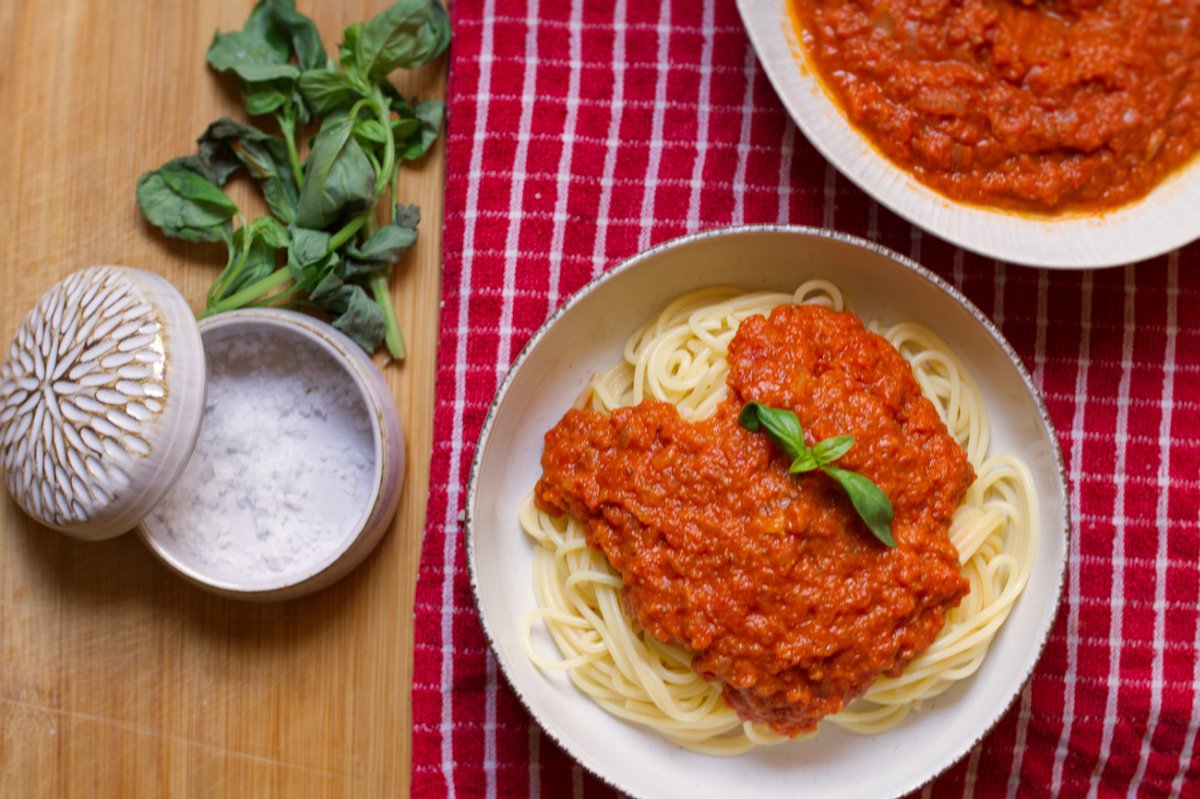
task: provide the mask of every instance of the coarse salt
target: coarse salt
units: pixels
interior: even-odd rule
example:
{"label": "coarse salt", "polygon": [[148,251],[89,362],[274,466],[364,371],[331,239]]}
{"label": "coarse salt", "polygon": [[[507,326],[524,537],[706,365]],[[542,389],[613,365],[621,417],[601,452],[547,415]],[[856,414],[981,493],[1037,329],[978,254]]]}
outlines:
{"label": "coarse salt", "polygon": [[304,576],[331,557],[342,542],[361,525],[371,500],[375,456],[370,416],[360,393],[333,356],[306,340],[276,332],[255,331],[205,339],[209,386],[205,414],[194,453],[178,480],[152,514],[152,521],[179,544],[179,553],[232,580],[277,580],[284,575]]}

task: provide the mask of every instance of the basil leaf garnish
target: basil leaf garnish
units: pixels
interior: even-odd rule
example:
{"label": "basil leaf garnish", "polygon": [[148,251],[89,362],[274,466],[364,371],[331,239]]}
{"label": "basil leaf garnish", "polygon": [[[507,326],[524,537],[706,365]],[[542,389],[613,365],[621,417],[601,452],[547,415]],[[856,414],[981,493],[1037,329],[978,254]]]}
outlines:
{"label": "basil leaf garnish", "polygon": [[895,547],[896,543],[891,533],[890,526],[893,519],[893,508],[883,491],[869,479],[857,473],[830,466],[822,466],[821,470],[834,479],[844,488],[859,515],[874,535],[883,543],[889,547]]}
{"label": "basil leaf garnish", "polygon": [[748,403],[739,415],[739,424],[748,429],[757,432],[760,428],[765,429],[773,441],[793,460],[809,450],[804,442],[803,431],[798,417],[791,411],[771,408],[757,403]]}
{"label": "basil leaf garnish", "polygon": [[807,450],[799,454],[790,467],[790,473],[802,473],[812,471],[818,468],[821,464],[819,463],[812,450]]}
{"label": "basil leaf garnish", "polygon": [[806,445],[798,416],[790,410],[772,408],[752,401],[744,406],[738,417],[739,424],[752,432],[764,430],[775,444],[792,459],[790,473],[803,473],[819,469],[840,484],[846,492],[859,516],[879,541],[891,548],[897,547],[890,528],[895,513],[885,493],[868,478],[858,473],[828,465],[850,450],[854,443],[854,437],[849,435],[836,436],[819,442],[811,448]]}
{"label": "basil leaf garnish", "polygon": [[849,435],[844,435],[822,440],[812,448],[813,456],[820,465],[826,465],[836,460],[846,453],[853,445],[855,438]]}

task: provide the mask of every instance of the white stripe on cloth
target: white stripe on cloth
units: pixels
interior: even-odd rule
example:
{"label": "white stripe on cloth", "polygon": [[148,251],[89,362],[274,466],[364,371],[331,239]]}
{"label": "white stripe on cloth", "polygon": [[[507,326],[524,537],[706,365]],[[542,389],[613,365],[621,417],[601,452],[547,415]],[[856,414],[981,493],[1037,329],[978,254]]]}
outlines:
{"label": "white stripe on cloth", "polygon": [[1196,620],[1195,633],[1192,645],[1194,664],[1191,687],[1193,692],[1192,713],[1188,724],[1184,746],[1181,753],[1177,772],[1172,782],[1171,796],[1180,796],[1187,773],[1194,753],[1198,730],[1200,730],[1200,656],[1196,656],[1200,651],[1200,596],[1198,596],[1196,605],[1191,609]]}
{"label": "white stripe on cloth", "polygon": [[[557,307],[560,287],[562,262],[566,244],[565,240],[570,178],[573,165],[575,134],[578,112],[578,104],[568,104],[563,128],[562,145],[558,168],[557,187],[551,243],[547,298],[547,316]],[[573,0],[570,11],[569,48],[571,63],[568,82],[568,96],[578,97],[580,92],[581,74],[580,64],[582,49],[582,0]]]}
{"label": "white stripe on cloth", "polygon": [[[1051,781],[1051,795],[1060,795],[1065,761],[1073,728],[1078,656],[1080,600],[1080,536],[1078,532],[1070,537],[1068,564],[1069,573],[1067,591],[1068,609],[1066,639],[1066,672],[1064,676],[1063,726],[1056,748]],[[1088,375],[1090,359],[1091,313],[1093,281],[1091,272],[1085,272],[1082,278],[1081,295],[1081,334],[1074,392],[1075,407],[1071,431],[1071,503],[1072,529],[1078,531],[1080,527],[1081,501],[1082,446],[1088,388]]]}
{"label": "white stripe on cloth", "polygon": [[781,158],[779,174],[779,185],[778,190],[779,206],[776,220],[778,224],[787,224],[790,220],[790,198],[792,193],[791,178],[792,163],[794,151],[794,141],[796,128],[790,119],[786,119],[784,125],[784,134],[781,146]]}
{"label": "white stripe on cloth", "polygon": [[1005,305],[1006,265],[998,261],[994,261],[994,305],[992,318],[995,325],[1002,331],[1005,320]]}
{"label": "white stripe on cloth", "polygon": [[1113,545],[1114,574],[1110,584],[1110,603],[1111,607],[1109,637],[1111,645],[1105,714],[1099,756],[1090,776],[1088,797],[1096,797],[1102,775],[1110,754],[1118,710],[1119,691],[1121,684],[1121,633],[1123,628],[1125,575],[1124,571],[1125,529],[1124,515],[1126,486],[1125,473],[1126,468],[1129,408],[1136,315],[1136,286],[1133,267],[1128,265],[1125,269],[1124,328],[1122,344],[1122,365],[1118,388],[1118,402],[1115,437],[1116,448],[1114,470],[1115,493],[1112,522],[1114,526]]}
{"label": "white stripe on cloth", "polygon": [[836,187],[837,173],[832,164],[827,163],[824,184],[824,200],[822,218],[822,226],[827,229],[833,229],[835,223],[836,209]]}
{"label": "white stripe on cloth", "polygon": [[535,723],[530,723],[528,729],[529,750],[530,754],[529,763],[529,799],[540,799],[540,772],[541,768],[540,759],[540,751],[541,731],[539,726]]}
{"label": "white stripe on cloth", "polygon": [[922,257],[923,243],[923,235],[921,229],[914,225],[910,226],[910,258],[920,263]]}
{"label": "white stripe on cloth", "polygon": [[[524,176],[527,165],[533,114],[538,105],[534,102],[522,105],[518,127],[517,144],[513,166],[514,176],[510,183],[509,211],[505,250],[514,254],[505,259],[498,347],[494,364],[497,383],[502,379],[510,364],[515,285],[518,258],[515,254],[519,247],[525,184]],[[524,47],[522,90],[525,95],[535,95],[538,58],[537,47],[539,0],[530,0],[527,6],[526,33]]]}
{"label": "white stripe on cloth", "polygon": [[973,799],[979,763],[984,744],[981,742],[975,745],[970,752],[964,784],[963,795],[964,799]]}
{"label": "white stripe on cloth", "polygon": [[749,146],[751,142],[753,118],[753,100],[757,68],[756,55],[752,45],[747,41],[744,63],[745,92],[739,137],[737,148],[737,163],[733,183],[734,206],[731,220],[733,224],[742,224],[745,220],[745,206],[746,176],[748,168]]}
{"label": "white stripe on cloth", "polygon": [[[497,742],[496,735],[497,671],[495,661],[490,649],[486,655],[484,750],[483,763],[487,799],[496,799]],[[500,381],[510,365],[516,278],[519,259],[514,255],[504,261],[503,291],[497,350],[494,365],[496,383]],[[524,94],[535,94],[538,60],[537,38],[538,34],[539,0],[529,0],[526,16],[526,33],[524,47],[522,90]],[[524,199],[525,182],[523,178],[514,178],[510,186],[509,209],[510,213],[505,248],[513,252],[518,249]],[[537,104],[531,103],[522,106],[518,127],[517,146],[514,161],[514,171],[521,176],[526,170],[533,113]]]}
{"label": "white stripe on cloth", "polygon": [[1170,474],[1176,346],[1177,333],[1178,273],[1179,252],[1174,250],[1168,258],[1166,297],[1166,338],[1163,357],[1163,378],[1161,392],[1161,413],[1159,431],[1159,447],[1158,490],[1155,518],[1157,541],[1155,565],[1154,636],[1150,705],[1146,728],[1140,748],[1139,760],[1129,790],[1134,793],[1140,786],[1144,776],[1162,708],[1164,675],[1163,660],[1166,647],[1165,621],[1167,569],[1168,561]]}
{"label": "white stripe on cloth", "polygon": [[613,28],[616,32],[614,36],[612,65],[613,77],[613,90],[610,105],[611,113],[601,185],[601,195],[598,210],[597,224],[592,257],[592,276],[599,274],[606,262],[608,225],[615,168],[620,139],[620,131],[624,101],[625,57],[625,26],[626,0],[619,0],[615,3]]}
{"label": "white stripe on cloth", "polygon": [[671,39],[670,18],[671,2],[662,2],[660,10],[659,25],[657,31],[657,56],[655,92],[655,107],[652,114],[652,131],[649,146],[649,153],[641,207],[641,220],[638,244],[638,251],[648,249],[654,220],[656,199],[663,146],[663,129],[667,102],[666,91],[668,74],[670,70],[669,48]]}
{"label": "white stripe on cloth", "polygon": [[489,649],[485,654],[485,702],[483,767],[485,775],[486,794],[489,799],[495,799],[496,793],[497,749],[497,717],[496,713],[497,691],[497,668],[494,656]]}
{"label": "white stripe on cloth", "polygon": [[[468,184],[457,315],[454,403],[445,513],[442,524],[444,536],[443,552],[441,642],[441,768],[448,799],[454,799],[453,694],[453,648],[454,589],[459,533],[458,520],[461,479],[461,451],[463,444],[464,399],[466,395],[466,372],[460,367],[466,363],[466,332],[469,324],[469,303],[474,251],[474,223],[479,201],[478,180],[470,180]],[[485,99],[478,102],[476,118],[476,136],[487,132],[489,104]],[[493,47],[493,28],[490,22],[485,22],[481,35],[481,52],[491,52]],[[491,84],[491,64],[481,63],[479,81],[481,92],[488,92]],[[470,172],[477,175],[482,168],[483,147],[474,147],[471,154]],[[494,0],[485,0],[484,12],[486,21],[494,17],[495,7]]]}
{"label": "white stripe on cloth", "polygon": [[704,31],[700,65],[700,74],[697,107],[697,130],[696,153],[690,183],[690,190],[686,226],[687,232],[694,232],[700,225],[700,204],[703,176],[708,146],[709,116],[710,109],[712,69],[713,63],[715,0],[704,0],[702,27]]}

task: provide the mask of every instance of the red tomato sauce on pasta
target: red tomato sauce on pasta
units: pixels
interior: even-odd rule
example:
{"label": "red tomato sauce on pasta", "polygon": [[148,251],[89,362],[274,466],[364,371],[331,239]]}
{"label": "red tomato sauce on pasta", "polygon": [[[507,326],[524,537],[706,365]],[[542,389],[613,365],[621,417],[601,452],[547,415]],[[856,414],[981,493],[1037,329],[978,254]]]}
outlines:
{"label": "red tomato sauce on pasta", "polygon": [[[822,716],[840,710],[882,674],[894,674],[930,644],[968,588],[947,531],[952,513],[975,476],[966,456],[921,392],[906,361],[884,339],[865,330],[857,317],[812,306],[785,306],[743,322],[729,347],[729,395],[713,417],[697,423],[684,422],[671,404],[654,401],[604,414],[573,409],[547,434],[536,501],[544,511],[572,513],[584,522],[589,545],[602,551],[623,579],[625,607],[650,636],[694,650],[693,668],[707,679],[723,681],[723,698],[743,719],[765,723],[786,736],[813,729]],[[809,445],[836,435],[854,435],[856,443],[837,465],[862,473],[880,486],[893,505],[895,550],[880,544],[859,519],[843,490],[823,473],[789,474],[789,462],[764,435],[740,428],[737,415],[748,400],[797,412]]]}
{"label": "red tomato sauce on pasta", "polygon": [[791,2],[811,62],[848,117],[889,159],[954,200],[1039,212],[1113,207],[1143,196],[1173,170],[1190,161],[1200,147],[1200,5],[1190,0],[801,0]]}

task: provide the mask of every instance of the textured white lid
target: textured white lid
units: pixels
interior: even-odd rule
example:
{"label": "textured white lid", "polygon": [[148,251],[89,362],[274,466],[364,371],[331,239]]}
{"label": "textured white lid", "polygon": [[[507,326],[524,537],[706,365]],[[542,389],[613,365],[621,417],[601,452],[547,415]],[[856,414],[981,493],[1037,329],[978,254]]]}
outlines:
{"label": "textured white lid", "polygon": [[79,538],[97,540],[113,537],[133,528],[162,498],[181,473],[196,442],[204,410],[206,379],[204,354],[196,321],[185,299],[165,278],[143,270],[118,266],[98,266],[73,273],[49,290],[20,325],[0,374],[0,460],[8,490],[18,504],[38,522]]}

